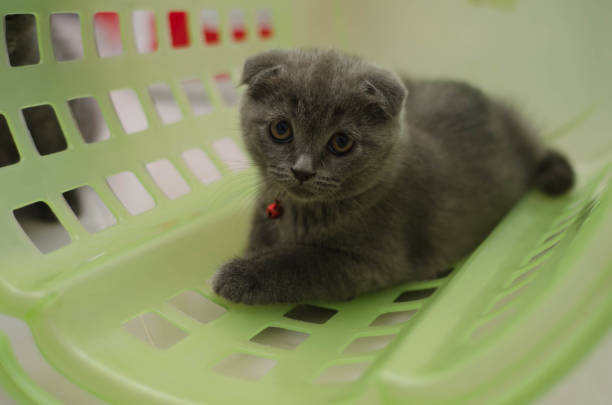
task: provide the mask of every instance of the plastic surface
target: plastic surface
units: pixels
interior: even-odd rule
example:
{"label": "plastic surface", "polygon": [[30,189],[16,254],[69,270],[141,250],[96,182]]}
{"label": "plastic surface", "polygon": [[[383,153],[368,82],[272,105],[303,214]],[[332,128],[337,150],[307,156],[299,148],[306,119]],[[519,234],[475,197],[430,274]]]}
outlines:
{"label": "plastic surface", "polygon": [[[223,1],[142,1],[4,0],[0,8],[3,24],[5,14],[30,13],[36,15],[41,63],[13,68],[9,63],[4,38],[0,34],[0,114],[5,115],[21,161],[0,168],[0,312],[26,321],[45,359],[70,381],[109,404],[325,403],[452,404],[525,403],[555,382],[577,362],[610,327],[612,308],[612,167],[609,69],[612,53],[609,46],[611,5],[595,1],[454,1],[443,6],[427,1],[353,2]],[[257,176],[241,150],[234,90],[244,58],[265,48],[330,44],[358,52],[379,63],[426,75],[448,75],[467,78],[498,94],[518,96],[547,137],[572,157],[579,173],[579,185],[570,195],[554,200],[533,192],[516,206],[486,241],[447,278],[400,286],[342,303],[314,303],[307,307],[280,306],[246,307],[225,302],[213,294],[208,281],[218,266],[243,248]],[[13,210],[38,201],[47,203],[71,239],[67,245],[43,255],[13,216]],[[0,336],[0,383],[19,404],[59,404],[16,360],[7,337]],[[40,157],[23,121],[20,109],[44,104],[54,107],[68,149]],[[51,13],[77,13],[80,17],[83,58],[57,62],[49,30]],[[105,228],[90,234],[62,194],[89,185],[108,209]],[[67,101],[85,97],[95,97],[111,137],[83,139]],[[180,190],[171,193],[146,165],[163,160],[171,179],[183,178]],[[164,121],[149,86],[161,84],[160,99],[171,97],[172,119]],[[101,12],[101,28],[94,29],[94,14]],[[56,229],[50,226],[42,231],[53,241]],[[150,31],[135,38],[135,26]],[[99,57],[98,51],[110,47],[113,51]],[[127,183],[115,179],[127,172]]]}

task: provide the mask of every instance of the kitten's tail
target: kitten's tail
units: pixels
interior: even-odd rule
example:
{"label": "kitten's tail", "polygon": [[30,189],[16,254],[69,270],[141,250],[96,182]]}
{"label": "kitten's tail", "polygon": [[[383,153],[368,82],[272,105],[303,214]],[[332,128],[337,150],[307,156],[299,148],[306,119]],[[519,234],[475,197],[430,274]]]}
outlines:
{"label": "kitten's tail", "polygon": [[535,176],[535,184],[538,189],[547,194],[556,196],[562,194],[571,189],[575,181],[575,174],[567,158],[557,151],[551,150],[547,150],[537,166]]}

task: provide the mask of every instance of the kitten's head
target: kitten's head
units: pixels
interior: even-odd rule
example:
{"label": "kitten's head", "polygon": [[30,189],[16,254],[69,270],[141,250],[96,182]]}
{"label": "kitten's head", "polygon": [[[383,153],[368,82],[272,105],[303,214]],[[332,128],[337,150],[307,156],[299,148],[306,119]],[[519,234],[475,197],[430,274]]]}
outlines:
{"label": "kitten's head", "polygon": [[274,51],[259,54],[248,59],[244,66],[242,83],[248,85],[241,107],[241,123],[244,140],[254,161],[261,171],[268,187],[283,195],[299,201],[331,201],[351,198],[376,185],[388,175],[385,163],[401,133],[401,118],[406,89],[393,73],[368,64],[356,57],[333,51],[308,50]]}

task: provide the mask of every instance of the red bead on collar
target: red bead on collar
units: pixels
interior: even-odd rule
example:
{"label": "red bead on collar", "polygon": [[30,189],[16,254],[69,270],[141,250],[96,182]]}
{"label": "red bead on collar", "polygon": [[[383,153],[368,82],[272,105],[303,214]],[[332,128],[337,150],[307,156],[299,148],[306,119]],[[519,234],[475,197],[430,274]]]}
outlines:
{"label": "red bead on collar", "polygon": [[268,205],[266,209],[267,216],[271,219],[275,219],[279,218],[282,214],[282,208],[279,201],[278,200],[274,200],[274,202]]}

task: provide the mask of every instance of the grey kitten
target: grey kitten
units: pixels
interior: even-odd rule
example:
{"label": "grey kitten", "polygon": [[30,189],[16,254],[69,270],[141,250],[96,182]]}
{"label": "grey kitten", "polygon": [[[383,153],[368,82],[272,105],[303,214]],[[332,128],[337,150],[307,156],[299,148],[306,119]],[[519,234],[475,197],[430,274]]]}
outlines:
{"label": "grey kitten", "polygon": [[[246,254],[223,265],[213,280],[214,291],[229,300],[251,304],[329,300],[343,300],[402,282],[433,278],[473,250],[532,185],[553,196],[571,188],[575,176],[568,162],[559,153],[546,149],[512,109],[464,83],[448,81],[400,81],[394,74],[338,51],[302,50],[273,50],[247,59],[241,81],[248,86],[241,108],[241,123],[244,141],[266,184],[259,194]],[[265,208],[277,198],[281,204],[270,206],[269,218]]]}

